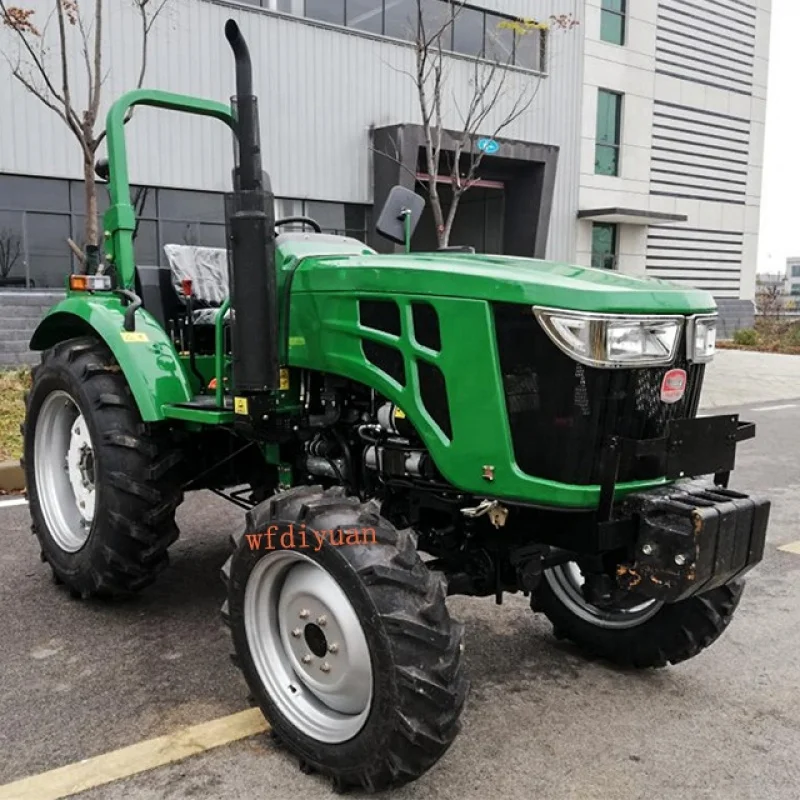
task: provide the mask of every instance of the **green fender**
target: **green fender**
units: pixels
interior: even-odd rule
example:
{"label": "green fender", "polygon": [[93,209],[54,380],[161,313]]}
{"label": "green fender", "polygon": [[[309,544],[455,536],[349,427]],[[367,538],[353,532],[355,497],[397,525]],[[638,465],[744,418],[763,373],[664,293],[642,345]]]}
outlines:
{"label": "green fender", "polygon": [[35,331],[30,343],[31,350],[43,350],[69,338],[95,333],[109,347],[127,380],[143,420],[147,422],[164,420],[163,405],[188,402],[193,396],[191,385],[174,346],[156,320],[142,308],[135,313],[135,333],[124,332],[123,323],[125,309],[117,296],[102,294],[72,294],[52,307]]}

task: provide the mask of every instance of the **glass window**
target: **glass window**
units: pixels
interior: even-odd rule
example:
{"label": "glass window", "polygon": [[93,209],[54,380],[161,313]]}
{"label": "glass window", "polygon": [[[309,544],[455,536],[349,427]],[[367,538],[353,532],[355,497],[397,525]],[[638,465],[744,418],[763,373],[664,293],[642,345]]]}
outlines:
{"label": "glass window", "polygon": [[484,13],[475,9],[456,6],[454,10],[453,33],[453,51],[467,55],[477,57],[483,55],[484,41]]}
{"label": "glass window", "polygon": [[591,266],[596,268],[615,269],[616,265],[618,228],[616,224],[604,223],[594,223],[592,233],[592,243]]}
{"label": "glass window", "polygon": [[210,222],[224,222],[224,198],[222,194],[218,193],[161,189],[158,192],[158,201],[159,215],[162,219]]}
{"label": "glass window", "polygon": [[[300,16],[303,14],[303,0],[277,0],[276,6],[278,11],[294,14]],[[262,6],[273,8],[272,3],[276,3],[276,0],[262,0]]]}
{"label": "glass window", "polygon": [[503,64],[509,64],[513,63],[514,38],[515,34],[513,30],[506,27],[502,27],[502,23],[508,23],[508,18],[488,13],[485,16],[485,46],[484,54],[486,59]]}
{"label": "glass window", "polygon": [[137,220],[137,226],[136,237],[134,243],[136,263],[148,266],[154,266],[158,265],[160,261],[158,235],[158,223],[153,220]]}
{"label": "glass window", "polygon": [[162,245],[170,244],[187,245],[197,246],[201,244],[198,225],[192,222],[185,222],[167,221],[161,220],[159,225],[160,231],[160,241]]}
{"label": "glass window", "polygon": [[306,215],[316,220],[325,232],[342,232],[346,229],[344,204],[312,201],[306,201]]}
{"label": "glass window", "polygon": [[30,288],[64,288],[65,278],[71,271],[71,258],[66,240],[70,235],[70,216],[66,214],[52,214],[32,212],[26,215]]}
{"label": "glass window", "polygon": [[345,20],[344,0],[306,0],[306,6],[305,13],[306,17],[326,22],[343,25]]}
{"label": "glass window", "polygon": [[416,0],[385,0],[384,11],[384,32],[386,36],[412,41],[416,40],[417,20],[417,7]]}
{"label": "glass window", "polygon": [[626,21],[626,0],[602,0],[601,17],[601,25],[600,38],[604,41],[619,45],[625,45]]}
{"label": "glass window", "polygon": [[596,145],[595,164],[595,174],[614,176],[619,175],[619,155],[621,136],[621,123],[622,95],[603,89],[599,89],[598,96]]}
{"label": "glass window", "polygon": [[346,7],[346,23],[348,27],[373,33],[379,34],[383,33],[383,0],[347,0]]}
{"label": "glass window", "polygon": [[441,31],[441,44],[443,49],[452,50],[452,8],[450,4],[439,0],[420,0],[420,7],[423,29],[426,40],[430,41]]}
{"label": "glass window", "polygon": [[26,287],[26,266],[23,216],[21,212],[0,211],[0,288],[9,287],[22,288]]}
{"label": "glass window", "polygon": [[65,180],[47,179],[10,175],[0,175],[0,208],[12,210],[26,210],[47,211],[68,213],[70,209],[69,182]]}
{"label": "glass window", "polygon": [[800,277],[800,265],[796,264],[792,266],[792,277]]}
{"label": "glass window", "polygon": [[514,63],[518,66],[539,71],[543,70],[544,60],[544,50],[546,39],[545,34],[540,30],[536,29],[522,33],[516,33],[514,38],[515,54]]}

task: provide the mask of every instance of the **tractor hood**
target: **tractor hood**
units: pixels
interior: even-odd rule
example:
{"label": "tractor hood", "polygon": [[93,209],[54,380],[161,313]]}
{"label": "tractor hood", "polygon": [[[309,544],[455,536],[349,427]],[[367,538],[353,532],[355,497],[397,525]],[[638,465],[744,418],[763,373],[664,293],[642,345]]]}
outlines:
{"label": "tractor hood", "polygon": [[716,305],[712,296],[705,291],[684,287],[658,280],[633,277],[618,272],[534,259],[443,252],[396,255],[319,256],[304,259],[297,270],[292,285],[292,292],[311,293],[345,292],[449,296],[607,313],[690,314],[715,311]]}

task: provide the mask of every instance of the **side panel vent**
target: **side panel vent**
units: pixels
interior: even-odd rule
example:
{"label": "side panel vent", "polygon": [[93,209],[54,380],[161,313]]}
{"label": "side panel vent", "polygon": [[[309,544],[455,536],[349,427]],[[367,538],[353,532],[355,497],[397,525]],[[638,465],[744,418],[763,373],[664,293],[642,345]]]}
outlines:
{"label": "side panel vent", "polygon": [[400,312],[397,303],[393,301],[375,300],[359,300],[359,317],[361,325],[368,328],[397,336],[401,334]]}
{"label": "side panel vent", "polygon": [[384,372],[402,386],[406,386],[406,380],[403,356],[397,348],[363,338],[362,343],[363,352],[366,360]]}
{"label": "side panel vent", "polygon": [[430,415],[448,439],[452,440],[452,428],[445,379],[439,368],[422,360],[417,360],[417,368],[419,377],[420,393],[423,404]]}
{"label": "side panel vent", "polygon": [[419,344],[437,352],[441,351],[441,339],[438,315],[433,306],[427,303],[414,302],[412,306],[414,337]]}

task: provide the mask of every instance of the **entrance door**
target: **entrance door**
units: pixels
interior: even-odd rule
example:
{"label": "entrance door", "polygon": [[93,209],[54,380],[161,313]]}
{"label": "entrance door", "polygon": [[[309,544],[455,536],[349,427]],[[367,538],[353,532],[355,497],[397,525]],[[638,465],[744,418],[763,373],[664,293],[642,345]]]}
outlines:
{"label": "entrance door", "polygon": [[[487,181],[472,187],[462,195],[456,214],[449,242],[451,246],[472,246],[478,253],[502,254],[505,211],[503,183]],[[438,249],[438,245],[433,214],[427,192],[427,183],[422,186],[418,184],[415,190],[426,199],[426,206],[412,242],[413,250],[430,251]],[[452,188],[449,183],[440,182],[438,188],[443,214],[447,216],[452,198]]]}

